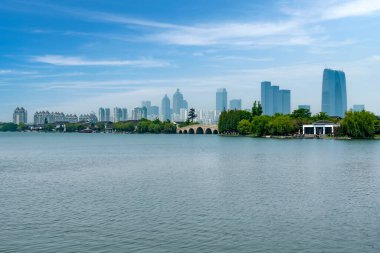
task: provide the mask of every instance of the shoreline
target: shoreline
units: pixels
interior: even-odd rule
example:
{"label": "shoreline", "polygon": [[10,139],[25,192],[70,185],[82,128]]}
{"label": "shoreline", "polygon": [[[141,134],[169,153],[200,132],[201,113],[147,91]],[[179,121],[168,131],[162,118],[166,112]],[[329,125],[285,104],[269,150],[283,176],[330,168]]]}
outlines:
{"label": "shoreline", "polygon": [[225,137],[240,137],[249,138],[266,139],[289,140],[298,139],[302,140],[309,139],[332,140],[380,140],[379,134],[372,138],[354,138],[346,136],[341,137],[321,136],[263,136],[246,135],[232,134],[190,134],[168,133],[141,133],[133,132],[135,133],[127,132],[57,132],[53,131],[49,132],[39,131],[7,131],[1,133],[39,133],[44,134],[48,133],[59,134],[102,134],[125,135],[201,135],[205,135]]}

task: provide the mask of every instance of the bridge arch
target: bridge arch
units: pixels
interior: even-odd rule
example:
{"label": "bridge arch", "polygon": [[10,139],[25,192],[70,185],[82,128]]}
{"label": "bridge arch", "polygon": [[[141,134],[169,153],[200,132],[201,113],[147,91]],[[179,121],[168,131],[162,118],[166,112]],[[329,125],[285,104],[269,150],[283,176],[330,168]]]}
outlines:
{"label": "bridge arch", "polygon": [[183,132],[183,134],[188,134],[188,130],[187,132],[186,128]]}
{"label": "bridge arch", "polygon": [[219,134],[218,130],[215,129],[213,132],[213,134]]}
{"label": "bridge arch", "polygon": [[188,132],[190,134],[195,134],[195,132],[193,128],[190,128]]}
{"label": "bridge arch", "polygon": [[213,134],[212,130],[209,128],[207,128],[205,132],[205,134]]}
{"label": "bridge arch", "polygon": [[204,134],[204,131],[202,127],[198,127],[196,130],[196,134]]}
{"label": "bridge arch", "polygon": [[179,134],[183,134],[182,130],[179,130],[178,132]]}

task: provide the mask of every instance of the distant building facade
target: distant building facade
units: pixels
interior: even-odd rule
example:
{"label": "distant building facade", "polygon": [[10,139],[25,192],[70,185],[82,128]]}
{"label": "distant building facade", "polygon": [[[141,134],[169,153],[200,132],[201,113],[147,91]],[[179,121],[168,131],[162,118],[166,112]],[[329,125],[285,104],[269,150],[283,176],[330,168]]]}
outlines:
{"label": "distant building facade", "polygon": [[242,100],[240,99],[233,99],[231,100],[230,101],[230,108],[228,109],[233,110],[241,110],[242,108]]}
{"label": "distant building facade", "polygon": [[344,117],[345,113],[347,110],[347,100],[346,83],[346,79],[344,71],[340,71],[329,69],[324,69],[323,75],[322,92],[322,112],[326,113],[330,116],[335,116]]}
{"label": "distant building facade", "polygon": [[166,94],[162,100],[161,105],[161,117],[163,121],[170,120],[171,120],[171,115],[170,100],[168,96]]}
{"label": "distant building facade", "polygon": [[49,111],[39,111],[41,112],[36,112],[34,115],[34,124],[37,125],[41,125],[47,123],[67,122],[70,123],[76,123],[78,122],[78,118],[77,115],[73,114],[66,114],[66,115],[62,112],[54,112],[50,113]]}
{"label": "distant building facade", "polygon": [[21,108],[17,107],[14,111],[13,116],[13,123],[18,124],[22,124],[20,123],[26,124],[27,122],[27,111],[22,106]]}
{"label": "distant building facade", "polygon": [[365,105],[353,105],[353,111],[356,112],[360,112],[365,110]]}
{"label": "distant building facade", "polygon": [[217,89],[216,96],[216,111],[219,112],[219,113],[228,109],[227,106],[227,90],[224,88],[219,88],[221,89]]}
{"label": "distant building facade", "polygon": [[179,89],[177,89],[175,93],[173,95],[173,114],[175,114],[179,115],[181,107],[182,108],[183,108],[184,100],[183,96]]}
{"label": "distant building facade", "polygon": [[263,110],[263,114],[271,116],[277,113],[285,114],[289,114],[291,110],[291,90],[280,90],[279,86],[272,86],[271,82],[267,81],[261,82],[261,103]]}
{"label": "distant building facade", "polygon": [[101,107],[100,109],[99,107],[98,118],[100,122],[104,122],[105,120],[105,109]]}
{"label": "distant building facade", "polygon": [[115,107],[114,110],[114,122],[118,122],[122,121],[122,109],[118,107]]}
{"label": "distant building facade", "polygon": [[298,109],[305,109],[311,111],[311,106],[309,105],[300,105],[299,104]]}
{"label": "distant building facade", "polygon": [[132,120],[136,120],[147,119],[147,111],[146,107],[137,107],[133,109],[132,114]]}
{"label": "distant building facade", "polygon": [[127,121],[128,119],[128,112],[127,108],[122,108],[121,111],[121,121]]}
{"label": "distant building facade", "polygon": [[110,108],[106,108],[104,109],[105,111],[105,120],[103,121],[107,122],[111,122],[111,117]]}
{"label": "distant building facade", "polygon": [[96,117],[95,113],[91,113],[89,114],[81,114],[78,119],[80,121],[78,122],[82,122],[97,123],[98,122],[98,118]]}

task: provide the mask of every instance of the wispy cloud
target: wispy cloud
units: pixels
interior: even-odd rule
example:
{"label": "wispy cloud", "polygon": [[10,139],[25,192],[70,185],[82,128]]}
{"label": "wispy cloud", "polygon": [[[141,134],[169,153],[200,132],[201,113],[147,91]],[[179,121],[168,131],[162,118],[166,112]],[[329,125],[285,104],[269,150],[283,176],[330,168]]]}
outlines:
{"label": "wispy cloud", "polygon": [[30,75],[38,73],[34,71],[24,71],[8,69],[0,69],[0,75]]}
{"label": "wispy cloud", "polygon": [[42,63],[61,66],[123,66],[146,67],[166,67],[170,65],[168,62],[156,60],[97,60],[91,60],[80,57],[73,56],[51,55],[45,55],[43,56],[37,56],[32,58],[32,61]]}
{"label": "wispy cloud", "polygon": [[349,1],[341,2],[337,2],[337,3],[324,10],[321,16],[322,19],[331,20],[351,17],[372,15],[380,13],[380,1],[376,0],[351,0]]}

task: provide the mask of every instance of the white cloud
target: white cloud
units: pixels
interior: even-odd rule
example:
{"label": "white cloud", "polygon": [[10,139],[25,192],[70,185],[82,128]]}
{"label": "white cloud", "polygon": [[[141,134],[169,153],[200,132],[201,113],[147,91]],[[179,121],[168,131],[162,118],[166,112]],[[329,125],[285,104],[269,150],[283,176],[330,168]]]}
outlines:
{"label": "white cloud", "polygon": [[329,20],[345,18],[351,17],[372,15],[376,14],[380,12],[380,1],[376,0],[350,0],[352,1],[339,2],[329,7],[326,7],[324,12],[322,13],[321,18],[324,20]]}
{"label": "white cloud", "polygon": [[155,60],[90,60],[80,57],[76,57],[57,55],[46,55],[42,56],[37,56],[32,58],[32,61],[54,65],[63,66],[125,66],[146,67],[165,67],[170,65],[168,62]]}
{"label": "white cloud", "polygon": [[8,74],[12,73],[12,70],[0,70],[0,75]]}

